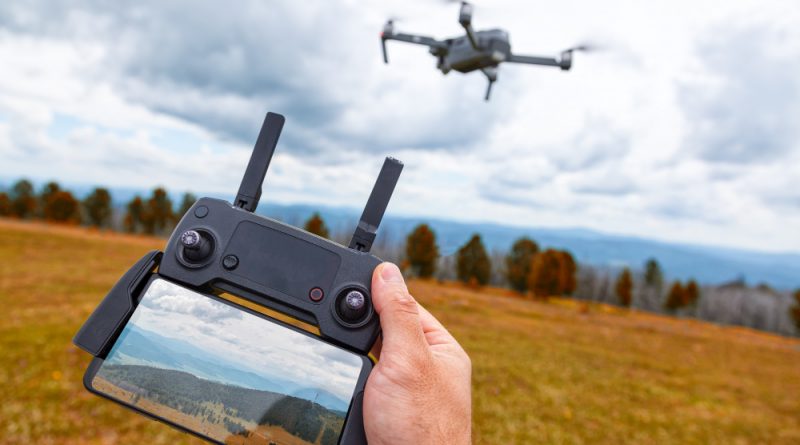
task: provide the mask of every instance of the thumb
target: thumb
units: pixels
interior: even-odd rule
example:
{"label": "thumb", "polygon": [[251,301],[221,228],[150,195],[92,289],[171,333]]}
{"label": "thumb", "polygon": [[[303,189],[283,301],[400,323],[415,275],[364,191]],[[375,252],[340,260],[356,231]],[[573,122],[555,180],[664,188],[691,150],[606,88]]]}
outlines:
{"label": "thumb", "polygon": [[401,273],[397,266],[391,263],[383,263],[374,270],[372,284],[372,300],[374,307],[380,318],[383,342],[380,355],[405,354],[424,350],[427,345],[420,320],[419,305],[409,293]]}

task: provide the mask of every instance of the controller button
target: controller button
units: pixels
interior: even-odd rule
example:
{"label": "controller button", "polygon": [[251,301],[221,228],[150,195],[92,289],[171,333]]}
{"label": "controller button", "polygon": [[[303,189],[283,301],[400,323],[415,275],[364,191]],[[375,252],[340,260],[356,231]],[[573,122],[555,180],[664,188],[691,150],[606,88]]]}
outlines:
{"label": "controller button", "polygon": [[194,213],[195,217],[199,218],[203,218],[208,215],[209,211],[208,207],[204,206],[198,206],[194,211]]}
{"label": "controller button", "polygon": [[322,289],[318,287],[313,287],[309,292],[309,297],[312,301],[317,302],[321,301],[324,297],[324,293]]}
{"label": "controller button", "polygon": [[239,260],[237,256],[233,255],[226,255],[223,259],[222,263],[224,268],[228,270],[232,270],[236,268],[239,264]]}

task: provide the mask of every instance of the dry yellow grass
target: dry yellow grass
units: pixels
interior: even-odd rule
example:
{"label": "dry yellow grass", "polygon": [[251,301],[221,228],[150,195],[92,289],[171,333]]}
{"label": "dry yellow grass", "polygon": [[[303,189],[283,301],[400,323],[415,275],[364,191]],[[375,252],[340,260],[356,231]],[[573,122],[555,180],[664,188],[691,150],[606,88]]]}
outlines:
{"label": "dry yellow grass", "polygon": [[[413,294],[451,329],[471,355],[474,367],[474,436],[477,443],[800,443],[800,341],[743,329],[720,327],[696,321],[679,320],[567,300],[534,303],[499,289],[470,290],[457,285],[416,281],[409,283]],[[74,333],[117,278],[146,251],[163,247],[163,240],[0,220],[0,443],[104,444],[123,443],[173,444],[200,443],[197,440],[86,393],[80,380],[90,357],[70,344]]]}

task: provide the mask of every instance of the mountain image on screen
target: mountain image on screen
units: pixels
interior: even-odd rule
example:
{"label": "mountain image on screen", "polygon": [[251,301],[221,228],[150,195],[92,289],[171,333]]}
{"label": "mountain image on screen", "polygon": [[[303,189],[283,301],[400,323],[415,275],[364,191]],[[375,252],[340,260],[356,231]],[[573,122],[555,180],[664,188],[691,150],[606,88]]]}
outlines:
{"label": "mountain image on screen", "polygon": [[[151,286],[92,381],[93,388],[113,398],[222,443],[231,444],[337,444],[360,369],[359,357],[242,311],[230,317],[232,306],[158,279]],[[319,374],[291,372],[281,374],[268,361],[284,363],[288,360],[298,360],[318,370],[345,369],[346,379],[332,379],[324,374]],[[229,332],[239,330],[240,336],[231,336],[225,350],[214,349],[210,333],[214,333],[214,322]],[[286,350],[270,351],[266,354],[256,354],[265,343],[294,341],[299,352],[296,357]],[[195,299],[201,309],[193,310],[188,295]],[[252,333],[263,332],[260,336],[247,336],[248,323]]]}

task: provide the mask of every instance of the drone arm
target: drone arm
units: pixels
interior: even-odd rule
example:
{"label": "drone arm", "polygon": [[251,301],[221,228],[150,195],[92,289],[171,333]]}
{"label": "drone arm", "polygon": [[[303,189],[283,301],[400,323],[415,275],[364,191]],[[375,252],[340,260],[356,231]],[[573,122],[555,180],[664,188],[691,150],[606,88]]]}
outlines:
{"label": "drone arm", "polygon": [[444,48],[445,46],[444,42],[435,39],[430,37],[401,33],[384,34],[382,36],[382,41],[391,40],[395,40],[410,43],[424,45],[435,48]]}
{"label": "drone arm", "polygon": [[447,49],[445,42],[437,40],[431,37],[415,35],[403,33],[389,32],[384,31],[381,35],[381,41],[383,54],[385,63],[388,63],[388,58],[386,46],[386,40],[393,40],[416,44],[428,46],[435,55],[442,51]]}
{"label": "drone arm", "polygon": [[466,32],[467,37],[472,47],[476,50],[480,50],[479,44],[475,35],[474,30],[471,25],[471,21],[473,9],[472,5],[466,2],[462,2],[462,4],[459,15],[459,22]]}
{"label": "drone arm", "polygon": [[541,57],[535,56],[530,56],[514,55],[512,54],[508,60],[505,61],[509,62],[518,63],[539,65],[552,66],[560,66],[559,60],[554,58]]}
{"label": "drone arm", "polygon": [[512,54],[509,59],[505,60],[508,62],[528,64],[559,67],[563,70],[568,70],[571,68],[572,58],[572,50],[567,50],[562,53],[560,58],[533,56],[516,55]]}

